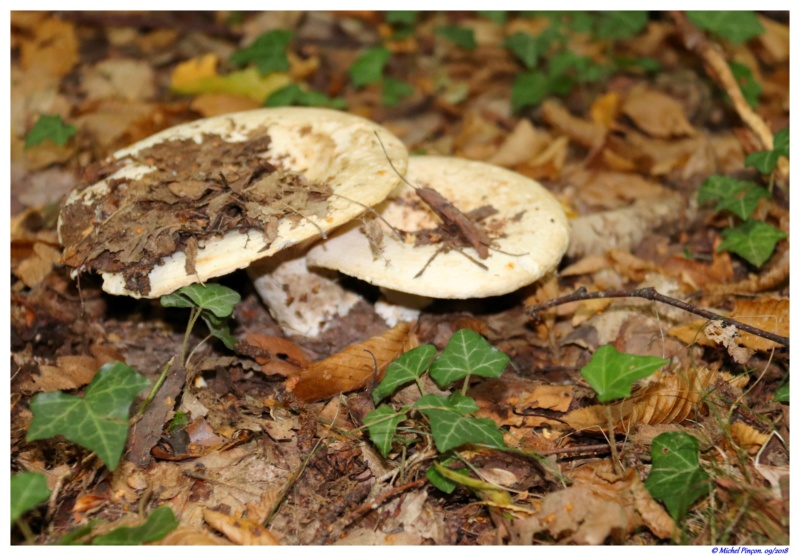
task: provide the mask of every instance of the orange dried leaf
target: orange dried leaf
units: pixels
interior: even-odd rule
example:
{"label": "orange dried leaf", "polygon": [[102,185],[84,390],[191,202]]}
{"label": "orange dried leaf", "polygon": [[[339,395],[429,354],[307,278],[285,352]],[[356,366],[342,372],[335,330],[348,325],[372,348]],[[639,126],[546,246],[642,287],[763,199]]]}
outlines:
{"label": "orange dried leaf", "polygon": [[543,103],[541,107],[543,119],[548,123],[576,142],[588,148],[595,148],[600,146],[604,142],[607,131],[603,126],[593,122],[579,118],[574,116],[557,101],[549,100]]}
{"label": "orange dried leaf", "polygon": [[747,376],[733,378],[725,373],[698,367],[681,371],[675,374],[666,374],[659,372],[653,375],[649,384],[641,388],[630,397],[618,403],[590,406],[575,410],[564,416],[562,420],[575,430],[584,430],[589,429],[606,430],[609,411],[616,430],[620,432],[630,431],[633,426],[641,424],[654,425],[680,423],[689,418],[702,409],[707,390],[714,387],[718,379],[725,380],[735,387],[746,385]]}
{"label": "orange dried leaf", "polygon": [[233,542],[238,545],[249,546],[276,546],[281,544],[269,531],[265,529],[258,523],[248,519],[231,517],[223,513],[207,509],[203,510],[203,517],[208,524],[215,529],[221,532]]}
{"label": "orange dried leaf", "polygon": [[769,435],[760,432],[754,428],[742,422],[736,422],[730,426],[731,437],[735,444],[746,450],[752,455],[756,454],[763,444],[769,439]]}
{"label": "orange dried leaf", "polygon": [[27,393],[38,392],[48,392],[60,390],[70,390],[89,384],[102,363],[94,357],[83,355],[58,356],[56,366],[44,365],[39,366],[39,374],[32,376],[32,384],[23,386],[22,390]]}
{"label": "orange dried leaf", "polygon": [[26,38],[21,41],[20,64],[23,69],[28,70],[35,68],[36,72],[59,78],[67,74],[79,60],[78,42],[74,26],[71,22],[64,21],[54,18],[49,18],[33,27],[34,35],[31,39]]}
{"label": "orange dried leaf", "polygon": [[526,409],[541,408],[564,412],[568,410],[574,395],[574,387],[570,385],[565,386],[557,385],[549,385],[543,384],[535,387],[533,391],[525,400],[521,401],[522,408]]}
{"label": "orange dried leaf", "polygon": [[663,138],[669,138],[675,136],[695,136],[696,132],[685,116],[683,107],[678,101],[663,93],[642,87],[638,87],[631,91],[621,106],[622,112],[632,120],[642,130],[654,137]]}
{"label": "orange dried leaf", "polygon": [[[759,299],[738,299],[731,317],[745,324],[785,337],[789,337],[789,299],[767,298]],[[739,343],[745,347],[761,351],[766,351],[780,346],[774,342],[747,332],[740,332]]]}
{"label": "orange dried leaf", "polygon": [[381,335],[347,347],[342,351],[312,365],[302,374],[291,390],[295,396],[304,401],[311,402],[330,398],[341,393],[357,390],[381,379],[386,368],[390,362],[409,349],[410,327],[408,323],[399,323],[395,327]]}
{"label": "orange dried leaf", "polygon": [[620,100],[619,94],[615,92],[611,92],[605,94],[594,101],[590,109],[591,118],[593,122],[607,128],[611,128],[619,114]]}
{"label": "orange dried leaf", "polygon": [[179,89],[188,84],[204,78],[213,77],[217,75],[217,71],[218,55],[210,53],[183,62],[177,65],[173,71],[171,81],[171,87],[174,89]]}

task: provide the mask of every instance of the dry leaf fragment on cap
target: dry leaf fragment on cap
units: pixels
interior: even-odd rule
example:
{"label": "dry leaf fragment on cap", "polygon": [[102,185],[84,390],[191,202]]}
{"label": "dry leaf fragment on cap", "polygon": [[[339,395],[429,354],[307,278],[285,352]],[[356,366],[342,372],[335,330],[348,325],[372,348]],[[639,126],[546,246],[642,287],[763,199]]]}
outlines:
{"label": "dry leaf fragment on cap", "polygon": [[450,299],[480,298],[508,293],[537,280],[557,266],[567,247],[569,232],[566,217],[558,201],[538,183],[513,172],[485,163],[446,157],[420,156],[409,159],[407,179],[416,186],[433,188],[470,220],[473,226],[489,239],[484,258],[472,241],[464,242],[450,222],[442,222],[415,190],[407,185],[398,186],[387,200],[376,207],[383,231],[377,260],[373,255],[369,238],[359,223],[352,223],[310,250],[307,256],[309,266],[331,268],[387,289],[433,298]]}
{"label": "dry leaf fragment on cap", "polygon": [[356,116],[330,110],[306,108],[279,108],[255,110],[206,119],[171,128],[116,153],[109,163],[122,165],[96,184],[76,188],[63,205],[59,222],[59,236],[65,248],[63,261],[77,271],[92,270],[102,274],[106,292],[137,297],[158,297],[186,285],[224,275],[308,238],[322,236],[384,199],[400,179],[387,168],[387,156],[401,170],[405,168],[407,153],[401,142],[380,126]]}

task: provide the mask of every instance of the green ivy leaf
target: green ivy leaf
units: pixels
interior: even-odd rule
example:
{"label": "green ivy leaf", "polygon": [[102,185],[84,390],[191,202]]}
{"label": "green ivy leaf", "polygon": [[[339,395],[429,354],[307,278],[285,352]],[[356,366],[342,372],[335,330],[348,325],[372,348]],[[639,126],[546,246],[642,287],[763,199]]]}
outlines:
{"label": "green ivy leaf", "polygon": [[218,317],[212,313],[206,312],[201,313],[201,317],[206,324],[211,334],[215,337],[222,341],[225,346],[230,350],[234,350],[236,340],[230,331],[227,317]]}
{"label": "green ivy leaf", "polygon": [[[434,465],[429,468],[426,472],[426,477],[430,482],[434,486],[440,490],[448,494],[452,493],[458,485],[458,483],[449,479],[438,470],[438,466]],[[468,476],[469,470],[465,468],[455,470],[449,469],[449,466],[458,460],[454,457],[449,457],[444,460],[439,462],[441,466],[448,469],[454,473],[458,473],[459,475]]]}
{"label": "green ivy leaf", "polygon": [[387,11],[385,14],[385,21],[390,24],[398,24],[413,25],[415,22],[419,11]]}
{"label": "green ivy leaf", "polygon": [[785,128],[775,134],[773,144],[773,149],[769,151],[759,151],[752,153],[745,158],[745,166],[756,168],[761,174],[768,174],[772,172],[781,156],[789,158],[789,129]]}
{"label": "green ivy leaf", "polygon": [[665,365],[668,360],[653,356],[640,356],[618,352],[612,345],[608,344],[602,346],[596,350],[588,364],[581,369],[580,373],[598,394],[598,401],[604,402],[629,396],[633,382],[650,375]]}
{"label": "green ivy leaf", "polygon": [[175,292],[161,297],[161,305],[165,307],[191,308],[197,307],[204,311],[208,311],[218,317],[227,317],[231,315],[233,308],[242,298],[236,291],[216,283],[208,283],[204,285],[198,284],[192,284],[181,288]]}
{"label": "green ivy leaf", "polygon": [[397,105],[400,100],[413,94],[414,90],[411,84],[399,79],[391,77],[385,77],[382,82],[382,102],[384,106],[392,107]]}
{"label": "green ivy leaf", "polygon": [[591,33],[594,26],[596,17],[595,14],[591,14],[583,11],[578,11],[574,12],[569,12],[569,18],[568,25],[571,30],[577,33]]}
{"label": "green ivy leaf", "polygon": [[372,395],[375,404],[379,403],[382,399],[392,394],[401,386],[413,382],[425,372],[436,353],[436,348],[430,344],[423,344],[404,353],[388,365],[383,379],[377,387],[373,390]]}
{"label": "green ivy leaf", "polygon": [[513,84],[511,92],[512,105],[512,109],[515,113],[527,106],[538,106],[550,92],[550,83],[547,76],[540,72],[527,72],[517,75]]}
{"label": "green ivy leaf", "polygon": [[729,66],[734,77],[739,85],[741,92],[747,103],[752,108],[757,107],[759,98],[761,94],[761,87],[755,79],[752,72],[748,66],[739,62],[731,61]]}
{"label": "green ivy leaf", "polygon": [[10,489],[11,507],[10,516],[12,525],[21,516],[30,510],[49,499],[51,493],[47,485],[45,476],[39,473],[27,472],[21,472],[11,476],[10,483]]}
{"label": "green ivy leaf", "polygon": [[340,109],[346,106],[344,100],[339,98],[331,98],[321,92],[312,90],[304,90],[295,82],[277,90],[268,96],[264,103],[264,107],[297,106],[315,106]]}
{"label": "green ivy leaf", "polygon": [[790,389],[788,380],[785,384],[777,389],[774,395],[774,401],[782,403],[789,403]]}
{"label": "green ivy leaf", "polygon": [[661,71],[662,65],[657,59],[649,57],[639,57],[617,56],[613,58],[615,68],[622,70],[642,70],[649,73],[653,73]]}
{"label": "green ivy leaf", "polygon": [[688,11],[687,15],[693,24],[702,29],[707,30],[734,43],[739,44],[744,42],[763,33],[764,29],[754,12],[750,11]]}
{"label": "green ivy leaf", "polygon": [[503,435],[494,422],[490,419],[472,417],[470,414],[479,408],[473,399],[456,392],[452,394],[447,398],[430,394],[422,397],[415,403],[414,407],[426,416],[430,422],[431,430],[437,449],[442,452],[467,444],[485,444],[495,447],[504,447]]}
{"label": "green ivy leaf", "polygon": [[454,381],[474,375],[486,377],[495,377],[500,376],[510,360],[504,353],[492,346],[480,335],[469,329],[462,329],[453,334],[444,350],[431,366],[430,375],[439,386],[445,388]]}
{"label": "green ivy leaf", "polygon": [[502,25],[507,21],[508,17],[508,11],[478,11],[477,13],[482,16],[498,24]]}
{"label": "green ivy leaf", "polygon": [[444,26],[440,26],[435,29],[435,34],[444,38],[458,46],[470,50],[474,50],[477,44],[475,40],[474,33],[472,29],[455,25],[446,25]]}
{"label": "green ivy leaf", "polygon": [[382,46],[369,49],[356,60],[347,70],[354,85],[358,87],[377,82],[382,79],[384,69],[390,58],[390,51]]}
{"label": "green ivy leaf", "polygon": [[77,133],[77,129],[72,125],[64,123],[60,115],[46,115],[42,114],[38,119],[26,137],[24,145],[25,149],[38,145],[43,142],[49,140],[59,146],[64,146],[70,138]]}
{"label": "green ivy leaf", "polygon": [[784,232],[762,221],[748,220],[736,228],[729,228],[722,231],[723,240],[717,248],[718,252],[727,250],[740,256],[759,269],[771,256],[774,251],[777,242],[787,237]]}
{"label": "green ivy leaf", "polygon": [[250,45],[233,53],[230,58],[231,63],[240,67],[252,62],[257,66],[262,75],[273,72],[287,71],[290,67],[286,52],[287,47],[292,38],[292,31],[276,29],[267,32],[261,35]]}
{"label": "green ivy leaf", "polygon": [[397,426],[406,418],[405,412],[395,412],[389,405],[382,405],[370,412],[364,417],[363,422],[368,428],[371,440],[376,446],[383,457],[387,457],[391,449],[393,439],[395,438]]}
{"label": "green ivy leaf", "polygon": [[533,69],[537,64],[539,56],[543,51],[541,47],[540,42],[536,37],[523,32],[518,32],[507,38],[504,43],[519,60],[529,69]]}
{"label": "green ivy leaf", "polygon": [[616,40],[632,38],[641,32],[647,24],[648,20],[648,15],[646,11],[632,11],[605,11],[600,13],[596,25],[595,36],[600,39],[612,39]]}
{"label": "green ivy leaf", "polygon": [[706,179],[698,191],[698,203],[705,203],[711,201],[716,201],[715,211],[727,210],[744,220],[748,218],[758,204],[760,198],[770,198],[770,192],[750,181],[744,181],[724,176],[715,175]]}
{"label": "green ivy leaf", "polygon": [[653,441],[651,448],[652,469],[645,483],[646,488],[654,498],[663,501],[672,517],[677,521],[683,518],[693,502],[710,491],[709,475],[701,468],[699,461],[699,444],[695,438],[683,432],[672,432],[659,434]]}
{"label": "green ivy leaf", "polygon": [[169,506],[164,505],[157,508],[150,513],[144,524],[132,527],[119,527],[104,535],[96,537],[92,540],[92,545],[139,545],[160,540],[167,536],[170,532],[178,527],[179,522]]}
{"label": "green ivy leaf", "polygon": [[128,432],[128,414],[130,406],[139,393],[148,385],[149,381],[124,363],[116,361],[104,364],[95,375],[83,398],[58,392],[41,393],[34,396],[30,405],[33,415],[26,438],[30,441],[62,435],[71,441],[95,452],[111,471],[116,468],[124,448]]}

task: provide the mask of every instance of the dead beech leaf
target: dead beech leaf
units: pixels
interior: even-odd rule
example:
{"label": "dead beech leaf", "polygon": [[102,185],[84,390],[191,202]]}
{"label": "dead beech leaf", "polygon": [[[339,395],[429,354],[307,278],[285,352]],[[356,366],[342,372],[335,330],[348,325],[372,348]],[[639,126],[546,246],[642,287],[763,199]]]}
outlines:
{"label": "dead beech leaf", "polygon": [[763,445],[769,439],[769,435],[760,432],[746,423],[740,422],[736,422],[731,425],[730,429],[731,437],[734,443],[746,450],[752,455],[755,455]]}
{"label": "dead beech leaf", "polygon": [[93,357],[85,355],[70,355],[58,357],[55,366],[45,365],[39,366],[39,375],[32,375],[32,384],[26,384],[21,388],[25,393],[39,392],[48,392],[60,390],[70,390],[89,384],[102,363]]}
{"label": "dead beech leaf", "polygon": [[111,98],[117,98],[129,101],[142,101],[150,99],[156,94],[155,74],[151,64],[140,60],[112,58],[100,61],[96,65],[89,67],[84,70],[81,82],[82,90],[86,94],[87,100],[92,101]]}
{"label": "dead beech leaf", "polygon": [[630,397],[618,403],[589,406],[575,410],[563,416],[562,420],[575,430],[607,430],[608,416],[609,411],[616,431],[625,432],[640,424],[654,425],[680,423],[701,410],[708,390],[715,387],[717,380],[723,380],[736,388],[743,387],[747,381],[747,375],[737,377],[700,367],[696,367],[669,374],[658,372],[651,377],[649,384],[640,388]]}
{"label": "dead beech leaf", "polygon": [[634,527],[644,524],[659,538],[664,539],[669,538],[675,533],[675,523],[663,507],[655,501],[645,487],[635,469],[628,469],[621,478],[617,476],[610,461],[608,459],[582,465],[568,474],[576,483],[589,487],[595,496],[602,499],[616,502],[622,505]]}
{"label": "dead beech leaf", "polygon": [[[729,349],[737,346],[752,350],[765,351],[781,347],[773,341],[739,330],[734,326],[709,329],[709,321],[699,319],[686,324],[669,329],[669,334],[688,344],[697,343],[701,345],[710,346],[720,344]],[[738,299],[730,318],[766,331],[783,336],[789,336],[789,299],[765,298],[763,299]]]}
{"label": "dead beech leaf", "polygon": [[237,346],[240,352],[253,357],[262,367],[262,372],[268,375],[275,374],[288,377],[295,376],[303,369],[309,366],[310,362],[302,348],[290,340],[258,333],[250,333],[245,336],[245,341]]}
{"label": "dead beech leaf", "polygon": [[[775,334],[787,337],[789,336],[789,299],[775,298],[757,298],[755,299],[738,299],[731,317],[741,322]],[[774,342],[747,332],[740,332],[739,343],[748,348],[760,351],[766,351],[780,346]]]}
{"label": "dead beech leaf", "polygon": [[591,118],[593,122],[607,128],[611,128],[618,117],[620,105],[620,98],[618,93],[614,92],[610,92],[603,95],[594,101],[590,109]]}
{"label": "dead beech leaf", "polygon": [[661,138],[668,138],[678,136],[693,136],[697,133],[685,116],[682,105],[676,100],[661,92],[643,87],[637,87],[632,90],[622,103],[621,110],[628,117],[642,130],[654,137]]}
{"label": "dead beech leaf", "polygon": [[603,126],[591,121],[586,120],[573,116],[569,111],[564,108],[560,102],[552,100],[547,100],[541,105],[542,116],[545,121],[571,139],[583,146],[589,148],[596,148],[604,143],[607,131]]}
{"label": "dead beech leaf", "polygon": [[569,142],[567,136],[561,136],[552,141],[546,148],[527,162],[516,166],[513,169],[518,172],[533,179],[555,179],[559,178],[565,163]]}
{"label": "dead beech leaf", "polygon": [[170,532],[167,536],[160,540],[149,544],[153,545],[176,546],[196,546],[219,545],[233,545],[229,541],[188,525],[179,525],[178,528]]}
{"label": "dead beech leaf", "polygon": [[389,363],[414,345],[409,347],[410,329],[409,323],[398,323],[395,327],[381,335],[347,347],[340,352],[309,366],[292,388],[286,387],[298,398],[307,402],[319,401],[343,393],[363,388],[373,381],[379,381]]}
{"label": "dead beech leaf", "polygon": [[193,58],[179,64],[175,68],[172,73],[171,80],[171,87],[175,89],[204,78],[213,77],[217,75],[218,56],[213,53],[203,55]]}
{"label": "dead beech leaf", "polygon": [[33,38],[23,38],[21,43],[20,64],[23,69],[28,70],[34,67],[38,72],[59,78],[67,74],[79,60],[78,41],[72,22],[64,21],[51,17],[33,27]]}
{"label": "dead beech leaf", "polygon": [[193,99],[190,105],[190,108],[200,113],[204,117],[209,117],[258,108],[262,105],[254,100],[243,96],[225,93],[210,94],[202,94]]}
{"label": "dead beech leaf", "polygon": [[486,162],[505,167],[512,167],[530,160],[541,151],[548,143],[547,138],[543,134],[538,132],[526,117],[520,120],[512,131],[505,139],[498,149]]}
{"label": "dead beech leaf", "polygon": [[40,283],[50,272],[54,265],[58,263],[61,257],[61,251],[51,246],[41,242],[35,242],[33,246],[31,255],[13,268],[12,271],[26,286],[31,288]]}
{"label": "dead beech leaf", "polygon": [[573,398],[575,388],[571,385],[551,385],[543,384],[535,387],[532,393],[523,400],[521,402],[522,409],[527,409],[540,408],[563,412],[567,411]]}
{"label": "dead beech leaf", "polygon": [[203,510],[203,517],[208,524],[215,529],[221,532],[235,544],[245,546],[276,546],[280,544],[276,538],[267,530],[258,523],[248,519],[231,517],[223,513],[207,509]]}

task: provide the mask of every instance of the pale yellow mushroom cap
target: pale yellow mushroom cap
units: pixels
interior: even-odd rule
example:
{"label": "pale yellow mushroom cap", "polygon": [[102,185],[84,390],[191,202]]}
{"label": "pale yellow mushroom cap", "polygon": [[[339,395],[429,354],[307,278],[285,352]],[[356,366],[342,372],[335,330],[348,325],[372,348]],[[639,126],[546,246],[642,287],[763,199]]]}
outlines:
{"label": "pale yellow mushroom cap", "polygon": [[[312,248],[307,255],[307,265],[333,269],[385,288],[432,298],[468,299],[506,294],[536,281],[558,265],[568,246],[569,228],[565,214],[558,200],[537,182],[511,171],[490,164],[451,157],[419,156],[410,158],[406,177],[413,185],[433,187],[464,213],[488,204],[498,212],[481,222],[493,242],[487,258],[481,259],[472,247],[465,248],[462,252],[489,268],[484,268],[454,250],[436,255],[442,244],[415,245],[411,236],[404,240],[393,234],[385,224],[380,257],[374,258],[361,222],[352,222]],[[437,226],[439,219],[418,199],[416,191],[402,183],[375,210],[392,226],[408,232]],[[435,254],[436,256],[420,276],[415,277]]]}
{"label": "pale yellow mushroom cap", "polygon": [[[168,129],[115,153],[114,158],[122,160],[124,165],[110,176],[89,187],[74,190],[64,203],[59,221],[59,233],[65,248],[64,260],[78,271],[89,269],[98,270],[104,278],[103,289],[109,293],[142,297],[159,297],[186,285],[226,274],[309,238],[316,237],[351,220],[386,197],[400,180],[387,163],[387,156],[376,136],[378,134],[391,160],[402,172],[406,167],[407,151],[401,142],[383,127],[365,119],[338,111],[312,108],[273,108],[242,112],[200,120]],[[249,229],[244,233],[236,229],[200,239],[194,263],[195,273],[186,273],[186,254],[180,250],[162,258],[145,276],[146,288],[130,288],[131,278],[118,258],[111,267],[94,266],[82,256],[88,243],[98,236],[98,229],[115,217],[106,208],[118,202],[103,203],[112,190],[119,191],[118,180],[134,179],[153,171],[152,167],[125,157],[170,140],[192,140],[200,144],[209,135],[218,136],[228,143],[240,143],[252,138],[253,133],[262,129],[269,134],[271,141],[267,150],[258,154],[269,162],[303,176],[307,183],[328,186],[332,192],[323,215],[288,214],[277,224],[275,238],[269,243],[261,230]],[[101,242],[90,246],[95,259],[119,257],[116,253],[104,252]]]}

